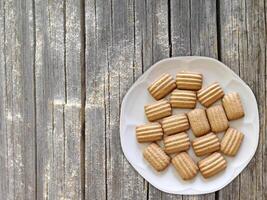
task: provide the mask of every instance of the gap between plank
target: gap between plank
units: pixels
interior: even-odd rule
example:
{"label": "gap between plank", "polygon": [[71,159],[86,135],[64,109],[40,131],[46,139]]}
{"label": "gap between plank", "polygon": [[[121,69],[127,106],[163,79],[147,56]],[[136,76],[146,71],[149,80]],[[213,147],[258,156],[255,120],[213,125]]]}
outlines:
{"label": "gap between plank", "polygon": [[34,138],[35,136],[34,143],[35,141],[34,145],[35,155],[34,153],[35,161],[35,199],[37,199],[37,125],[36,118],[37,120],[36,111],[37,111],[36,106],[36,76],[35,78],[36,70],[35,62],[36,60],[36,27],[35,10],[35,2],[36,1],[32,0],[32,10],[33,28],[33,73],[33,86],[34,104]]}
{"label": "gap between plank", "polygon": [[221,27],[220,16],[220,0],[216,0],[216,20],[217,36],[217,48],[218,60],[222,61],[221,60],[221,29],[220,25]]}
{"label": "gap between plank", "polygon": [[169,57],[172,57],[172,44],[171,29],[171,0],[168,0],[168,32],[169,48]]}
{"label": "gap between plank", "polygon": [[85,57],[86,44],[85,29],[85,0],[80,0],[80,14],[81,38],[81,58],[80,56],[81,62],[81,111],[81,142],[80,147],[81,159],[80,163],[81,171],[81,198],[84,200],[85,198],[85,112],[86,92],[86,76]]}
{"label": "gap between plank", "polygon": [[[220,0],[216,0],[216,21],[217,37],[217,57],[220,62],[221,60],[221,30],[220,25],[221,27],[220,16]],[[219,200],[219,191],[216,191],[215,194],[215,200]]]}
{"label": "gap between plank", "polygon": [[64,61],[63,59],[64,65],[64,87],[65,91],[64,94],[65,92],[64,100],[66,105],[67,103],[67,82],[66,61],[66,0],[64,0],[63,5],[63,19],[64,23],[63,28],[64,34],[63,38],[64,36],[63,40],[64,46],[64,51],[63,56],[64,54]]}

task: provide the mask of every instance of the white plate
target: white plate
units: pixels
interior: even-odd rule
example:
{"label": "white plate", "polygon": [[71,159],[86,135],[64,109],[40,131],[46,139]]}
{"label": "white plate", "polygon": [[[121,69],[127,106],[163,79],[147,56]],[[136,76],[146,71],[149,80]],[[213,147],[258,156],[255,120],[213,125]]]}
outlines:
{"label": "white plate", "polygon": [[[120,129],[121,146],[125,156],[134,168],[151,184],[158,189],[168,193],[179,194],[202,194],[214,192],[224,187],[232,181],[247,165],[254,155],[257,148],[259,137],[259,122],[257,102],[253,93],[249,87],[235,73],[222,63],[214,59],[205,57],[177,57],[165,59],[156,63],[139,78],[133,85],[125,96],[123,100],[121,108]],[[237,155],[232,158],[225,156],[228,164],[226,170],[215,176],[209,179],[205,179],[199,174],[191,181],[183,181],[175,170],[173,166],[169,166],[165,171],[159,173],[152,169],[143,158],[142,151],[148,144],[139,144],[136,139],[135,132],[135,127],[148,122],[144,113],[144,105],[149,104],[155,101],[150,95],[147,90],[148,86],[163,73],[168,73],[175,77],[176,73],[183,70],[203,73],[203,88],[217,80],[222,87],[225,93],[236,91],[240,94],[245,111],[245,117],[241,119],[230,122],[230,126],[236,128],[244,133],[244,140]],[[196,162],[200,158],[196,158],[191,147],[189,152]],[[175,109],[174,113],[181,113],[189,110],[184,109]],[[188,131],[191,139],[194,137],[191,131]],[[202,107],[198,103],[197,107]],[[219,138],[223,135],[219,133]]]}

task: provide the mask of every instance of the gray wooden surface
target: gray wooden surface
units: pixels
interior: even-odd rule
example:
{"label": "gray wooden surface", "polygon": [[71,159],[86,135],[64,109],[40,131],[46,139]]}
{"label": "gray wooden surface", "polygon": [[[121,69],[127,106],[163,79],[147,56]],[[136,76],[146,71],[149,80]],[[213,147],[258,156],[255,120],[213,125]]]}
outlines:
{"label": "gray wooden surface", "polygon": [[[102,0],[0,0],[0,199],[63,199],[163,199],[212,199],[267,199],[267,188],[266,99],[267,33],[266,35],[267,4],[265,0],[116,0]],[[172,195],[161,192],[146,182],[128,163],[121,150],[119,134],[120,105],[125,94],[137,78],[155,62],[164,58],[184,55],[201,55],[219,59],[236,72],[252,89],[258,101],[260,116],[260,141],[256,154],[246,169],[230,185],[215,193],[197,196],[186,196]]]}

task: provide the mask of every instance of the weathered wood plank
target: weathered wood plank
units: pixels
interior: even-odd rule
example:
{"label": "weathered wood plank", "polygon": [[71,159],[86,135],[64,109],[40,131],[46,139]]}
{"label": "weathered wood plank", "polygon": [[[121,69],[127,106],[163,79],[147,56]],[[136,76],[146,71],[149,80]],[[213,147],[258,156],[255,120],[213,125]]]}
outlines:
{"label": "weathered wood plank", "polygon": [[81,21],[80,23],[81,8],[80,1],[35,1],[36,31],[36,85],[37,117],[37,164],[38,168],[37,173],[38,177],[37,182],[37,199],[59,199],[63,198],[68,199],[82,199],[82,193],[83,184],[82,180],[81,153],[81,136],[82,132],[81,101],[81,34]]}
{"label": "weathered wood plank", "polygon": [[109,116],[108,120],[107,133],[108,150],[107,159],[107,194],[109,199],[143,199],[146,197],[146,193],[143,180],[127,161],[122,152],[120,144],[119,128],[120,110],[120,105],[125,94],[132,84],[133,82],[134,39],[134,15],[133,11],[134,7],[134,1],[113,0],[111,7],[111,20],[110,24],[111,28],[111,45],[109,51],[109,94],[105,96],[109,98],[107,114]]}
{"label": "weathered wood plank", "polygon": [[179,1],[171,0],[170,3],[170,31],[171,33],[170,38],[171,36],[172,54],[174,56],[190,56],[191,54],[191,25],[190,27],[191,19],[191,6],[190,1]]}
{"label": "weathered wood plank", "polygon": [[219,192],[219,199],[233,198],[248,199],[266,199],[266,190],[264,191],[265,176],[264,171],[266,161],[262,160],[267,156],[263,153],[265,152],[266,116],[266,29],[265,2],[261,0],[253,1],[249,0],[247,1],[220,1],[221,41],[221,57],[223,62],[239,73],[242,79],[245,80],[252,89],[257,99],[259,105],[260,123],[260,142],[256,154],[248,166],[232,184]]}
{"label": "weathered wood plank", "polygon": [[[65,119],[64,112],[64,103],[63,103],[59,101],[58,102],[54,102],[53,107],[53,114],[52,112],[53,118],[53,129],[51,141],[52,145],[52,151],[51,170],[50,175],[51,173],[51,178],[48,183],[49,193],[47,197],[49,199],[56,199],[65,198],[65,173],[64,169],[65,159],[65,136],[64,123]],[[40,193],[39,196],[41,196]],[[44,198],[46,197],[41,197]]]}
{"label": "weathered wood plank", "polygon": [[10,191],[9,193],[8,186],[8,182],[9,176],[8,169],[8,155],[7,157],[8,149],[8,144],[7,139],[8,137],[6,117],[7,116],[6,107],[7,100],[6,87],[6,80],[5,75],[6,77],[5,68],[5,18],[4,1],[0,1],[0,55],[0,144],[1,148],[0,159],[0,175],[1,179],[0,184],[0,198],[3,199],[7,199],[8,194],[12,192]]}
{"label": "weathered wood plank", "polygon": [[35,122],[34,79],[33,73],[34,69],[34,27],[32,7],[32,1],[1,1],[0,6],[1,13],[0,26],[1,35],[0,38],[0,74],[1,78],[0,83],[0,100],[1,104],[0,109],[0,118],[1,162],[0,166],[1,170],[1,180],[0,199],[26,199],[35,198],[35,144]]}
{"label": "weathered wood plank", "polygon": [[65,35],[66,67],[66,93],[65,116],[65,193],[66,199],[83,199],[83,190],[84,186],[83,177],[84,174],[82,164],[84,158],[81,151],[85,150],[81,148],[82,142],[82,129],[84,117],[82,110],[82,90],[81,73],[86,73],[81,70],[83,69],[82,62],[83,57],[82,53],[83,49],[81,44],[82,40],[81,17],[81,1],[79,0],[74,1],[70,0],[66,0],[65,4],[65,27],[66,31]]}
{"label": "weathered wood plank", "polygon": [[153,63],[152,58],[152,28],[151,30],[152,24],[147,22],[149,18],[151,22],[151,10],[148,14],[148,10],[147,1],[137,0],[135,2],[134,9],[134,15],[135,13],[134,20],[134,28],[135,36],[134,40],[135,44],[134,55],[135,53],[134,66],[134,78],[136,79]]}
{"label": "weathered wood plank", "polygon": [[65,175],[65,179],[64,183],[65,187],[65,199],[82,199],[81,170],[82,170],[80,165],[81,159],[81,155],[80,151],[81,149],[80,145],[81,139],[81,116],[80,118],[81,110],[81,105],[77,104],[67,103],[65,106],[65,163],[65,167],[64,171]]}
{"label": "weathered wood plank", "polygon": [[109,37],[111,37],[110,28],[110,2],[87,0],[85,4],[86,49],[86,90],[85,127],[85,199],[107,199],[106,165],[106,146],[109,144],[106,144],[106,102],[109,98],[105,99],[105,95],[108,94],[107,88],[108,88],[108,77],[107,73],[108,63],[108,54],[107,56],[109,41]]}
{"label": "weathered wood plank", "polygon": [[196,1],[198,0],[184,1],[178,1],[172,0],[170,5],[171,33],[172,55],[173,56],[197,55],[206,56],[217,58],[218,56],[217,36],[216,15],[216,1],[206,0]]}
{"label": "weathered wood plank", "polygon": [[198,55],[211,57],[216,58],[218,58],[217,32],[216,17],[216,1],[210,0],[191,0],[191,24],[190,22],[191,30],[191,51],[192,55]]}
{"label": "weathered wood plank", "polygon": [[[86,24],[98,27],[100,25],[105,28],[101,35],[92,27],[91,29],[87,29],[93,39],[88,38],[92,43],[95,39],[102,41],[95,44],[93,43],[94,49],[91,49],[90,53],[97,48],[102,57],[101,61],[95,61],[90,55],[91,61],[89,70],[94,67],[95,62],[103,63],[104,65],[108,66],[108,69],[102,69],[99,73],[106,74],[105,70],[109,70],[108,77],[102,80],[98,78],[99,81],[109,83],[110,86],[99,85],[98,94],[100,93],[100,102],[97,97],[97,102],[92,102],[93,98],[87,98],[91,101],[87,101],[87,108],[92,110],[88,115],[93,115],[92,108],[97,106],[103,113],[102,106],[106,103],[107,118],[105,119],[107,124],[106,128],[108,136],[107,137],[106,143],[108,154],[106,155],[111,157],[107,159],[107,169],[108,181],[111,180],[110,184],[107,184],[107,192],[105,188],[101,187],[104,192],[105,190],[110,198],[115,198],[119,197],[130,198],[136,194],[132,193],[126,194],[127,188],[123,189],[123,186],[125,186],[129,183],[135,187],[139,187],[138,190],[145,190],[139,186],[143,186],[142,181],[135,171],[132,177],[128,175],[126,180],[116,178],[118,177],[122,177],[125,172],[130,173],[132,169],[122,156],[118,156],[117,152],[120,148],[118,131],[119,109],[119,103],[127,89],[129,88],[129,80],[133,79],[133,73],[140,73],[141,69],[137,68],[131,69],[134,63],[133,59],[130,55],[130,50],[134,51],[133,28],[134,15],[131,1],[124,3],[125,2],[114,1],[112,5],[112,15],[110,16],[100,15],[98,18],[98,12],[96,12],[94,16],[90,16],[90,23],[86,22]],[[155,52],[156,61],[160,59],[158,56],[162,50],[161,45],[167,46],[167,57],[169,51],[167,38],[166,43],[162,44],[162,36],[166,38],[166,34],[159,34],[162,31],[158,25],[158,18],[155,17],[154,22],[154,34],[152,39],[148,35],[148,40],[152,41],[154,38],[156,41],[153,47]],[[102,2],[98,2],[100,6],[95,5],[102,14],[102,9],[107,12],[111,5],[103,4],[104,9],[101,8]],[[103,40],[109,32],[112,38],[112,39],[103,44]],[[108,98],[111,102],[102,102],[106,92],[109,94]],[[158,8],[152,8],[153,6],[149,5],[150,13],[154,9],[161,10],[160,4],[158,4]],[[126,169],[120,173],[116,171],[120,165]],[[101,172],[101,176],[104,180],[104,170],[100,168]],[[86,83],[89,89],[92,87],[92,83]],[[137,176],[137,183],[133,183],[129,178],[135,180]],[[90,74],[92,78],[97,77],[95,74]],[[151,55],[150,57],[143,58],[147,60],[152,59]],[[92,97],[93,92],[86,93]],[[111,50],[108,49],[108,44],[111,44]],[[96,194],[92,187],[91,193]],[[102,157],[104,149],[100,150]],[[167,27],[163,26],[163,27],[167,33]],[[111,24],[108,23],[111,18],[112,20]],[[92,126],[91,122],[87,127],[85,128]],[[87,5],[94,5],[92,2]],[[90,9],[94,12],[94,7]],[[104,37],[98,39],[98,36]],[[95,118],[91,118],[90,120],[95,120]],[[101,129],[97,126],[97,130]],[[139,63],[144,62],[139,60]],[[102,161],[98,160],[99,164]],[[111,59],[108,61],[105,59]],[[128,68],[124,66],[130,66]]]}
{"label": "weathered wood plank", "polygon": [[[263,118],[261,122],[262,124],[261,128],[262,134],[262,150],[263,164],[263,168],[261,176],[263,177],[263,189],[262,187],[263,193],[263,199],[267,199],[267,178],[266,180],[267,174],[267,131],[267,116],[266,118],[267,112],[267,64],[266,59],[267,55],[266,46],[266,41],[260,45],[265,45],[265,61],[262,71],[263,74],[264,72],[265,79],[261,80],[264,82],[262,84],[263,88],[265,83],[265,89],[263,89],[265,96],[265,103],[261,103],[261,118]],[[264,11],[265,19],[265,37],[262,37],[266,39],[267,14],[267,4],[265,0],[264,6],[265,4]],[[260,32],[263,33],[264,33],[264,32]],[[260,94],[263,95],[264,95],[264,94]]]}
{"label": "weathered wood plank", "polygon": [[83,17],[81,12],[83,12],[82,9],[81,1],[78,0],[74,1],[70,0],[66,0],[66,14],[65,25],[66,31],[65,35],[66,61],[66,80],[67,102],[76,102],[81,105],[81,97],[82,91],[81,84],[81,75],[83,68],[81,65],[84,59],[82,54],[84,50],[81,45],[83,34],[81,17]]}
{"label": "weathered wood plank", "polygon": [[36,71],[35,75],[36,79],[36,101],[37,145],[37,199],[59,199],[65,197],[65,173],[64,169],[65,159],[64,153],[65,149],[64,112],[65,96],[65,90],[64,49],[64,3],[57,1],[41,1],[35,0],[35,7],[36,33],[36,57],[35,59]]}
{"label": "weathered wood plank", "polygon": [[147,24],[151,24],[152,38],[152,55],[153,63],[154,63],[164,58],[169,57],[170,48],[169,44],[168,25],[169,27],[168,16],[168,2],[162,0],[158,1],[148,0],[147,3],[147,13],[148,17],[147,20]]}

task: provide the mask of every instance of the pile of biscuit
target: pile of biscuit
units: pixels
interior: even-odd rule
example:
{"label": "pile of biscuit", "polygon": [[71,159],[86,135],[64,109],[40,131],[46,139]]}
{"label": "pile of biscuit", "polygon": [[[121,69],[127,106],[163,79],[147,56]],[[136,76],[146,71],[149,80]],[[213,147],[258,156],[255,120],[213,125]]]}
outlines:
{"label": "pile of biscuit", "polygon": [[[240,97],[237,92],[232,92],[225,95],[219,83],[214,83],[205,88],[202,88],[202,74],[187,72],[179,72],[174,80],[172,76],[168,74],[164,74],[150,85],[148,90],[157,102],[145,106],[145,114],[150,122],[136,127],[136,133],[137,141],[141,143],[151,143],[144,149],[143,156],[154,169],[158,171],[163,171],[172,163],[180,176],[185,180],[193,179],[197,174],[199,170],[204,178],[208,178],[217,174],[226,168],[227,164],[223,154],[229,156],[235,156],[240,148],[244,135],[239,131],[234,128],[229,127],[229,121],[238,119],[244,116],[244,112]],[[206,156],[196,164],[187,152],[192,144],[196,156]],[[177,108],[188,109],[193,109],[184,114],[172,115],[172,110]],[[190,142],[189,135],[185,132],[191,128],[195,138]],[[223,138],[220,140],[216,134],[225,131]],[[204,108],[195,108],[198,100]],[[156,142],[163,140],[163,148]],[[221,99],[221,104],[217,105],[212,104]],[[169,94],[169,99],[163,99]]]}

